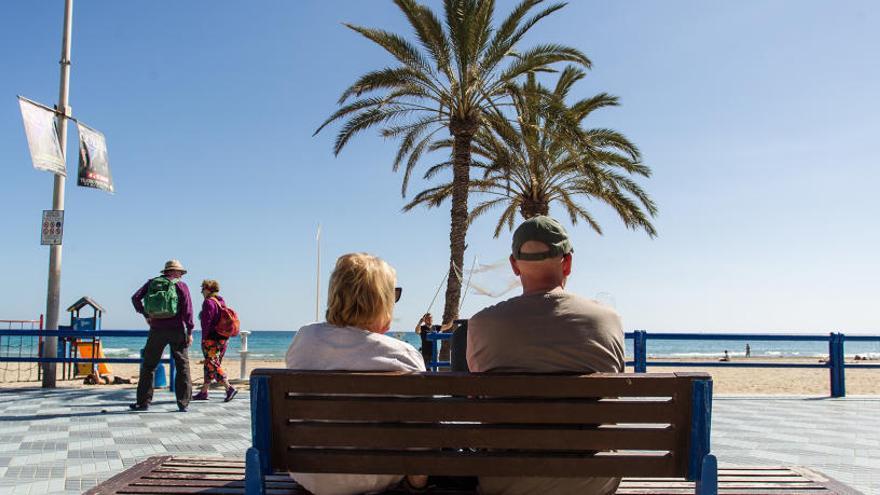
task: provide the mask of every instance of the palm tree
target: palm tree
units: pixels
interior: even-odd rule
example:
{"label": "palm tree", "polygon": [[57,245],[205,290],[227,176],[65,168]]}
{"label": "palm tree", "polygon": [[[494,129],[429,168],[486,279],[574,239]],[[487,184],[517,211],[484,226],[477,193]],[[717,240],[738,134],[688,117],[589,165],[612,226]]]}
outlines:
{"label": "palm tree", "polygon": [[[525,219],[538,215],[547,215],[552,202],[560,204],[575,225],[581,219],[601,235],[602,229],[590,212],[575,200],[579,196],[585,196],[610,206],[628,228],[644,230],[652,238],[657,232],[649,220],[658,212],[655,204],[640,186],[631,179],[631,175],[650,177],[651,170],[642,163],[639,149],[619,132],[603,128],[587,129],[583,123],[595,110],[618,105],[618,98],[604,93],[568,105],[564,102],[573,84],[586,76],[583,71],[575,67],[567,67],[559,76],[555,87],[551,90],[538,83],[534,74],[528,75],[525,84],[509,87],[517,118],[513,122],[499,111],[486,120],[490,122],[474,138],[473,153],[486,161],[476,161],[471,165],[483,171],[483,178],[470,181],[471,191],[490,196],[471,211],[470,221],[496,207],[503,206],[503,211],[497,223],[494,234],[497,238],[505,225],[512,230],[517,211]],[[422,204],[432,208],[441,205],[452,193],[452,183],[446,183],[420,192],[405,207],[406,211]],[[442,170],[449,168],[451,162],[443,162],[429,169],[424,177],[429,179]],[[435,143],[435,148],[448,148],[451,143],[447,140]]]}
{"label": "palm tree", "polygon": [[394,0],[413,29],[418,45],[395,33],[348,24],[345,25],[380,46],[393,56],[397,65],[376,70],[363,75],[344,91],[338,102],[342,106],[316,130],[315,135],[332,122],[345,120],[337,136],[333,152],[337,155],[354,135],[369,128],[381,127],[381,136],[399,138],[401,143],[392,167],[396,171],[404,165],[401,193],[405,196],[412,171],[432,144],[438,131],[446,128],[451,136],[452,172],[451,188],[450,259],[443,323],[449,323],[458,317],[462,269],[468,220],[468,194],[470,183],[471,145],[477,132],[486,125],[486,115],[509,103],[507,87],[520,76],[535,71],[549,70],[557,62],[567,62],[588,68],[591,62],[578,49],[556,44],[540,44],[526,50],[517,49],[524,35],[540,20],[564,7],[561,3],[535,9],[543,0],[522,0],[497,27],[493,26],[494,0],[444,0],[444,22],[430,9],[414,0]]}

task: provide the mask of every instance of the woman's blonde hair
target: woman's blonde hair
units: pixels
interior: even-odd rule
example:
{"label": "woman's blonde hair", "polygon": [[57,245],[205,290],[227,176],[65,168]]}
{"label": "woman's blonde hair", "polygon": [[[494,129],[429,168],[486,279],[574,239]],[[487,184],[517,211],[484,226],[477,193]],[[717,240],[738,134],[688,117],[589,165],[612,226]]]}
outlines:
{"label": "woman's blonde hair", "polygon": [[212,295],[220,292],[220,286],[218,280],[207,279],[202,281],[201,287],[203,290],[207,289]]}
{"label": "woman's blonde hair", "polygon": [[339,257],[329,282],[326,318],[329,323],[339,326],[353,326],[361,328],[377,324],[385,325],[391,322],[395,300],[396,271],[387,263],[378,257],[364,253],[350,253]]}

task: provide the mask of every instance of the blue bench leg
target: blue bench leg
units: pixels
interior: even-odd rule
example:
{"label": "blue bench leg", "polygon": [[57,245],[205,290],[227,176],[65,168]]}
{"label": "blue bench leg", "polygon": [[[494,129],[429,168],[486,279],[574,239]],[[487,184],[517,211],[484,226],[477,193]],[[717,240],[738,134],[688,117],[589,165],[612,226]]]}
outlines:
{"label": "blue bench leg", "polygon": [[718,495],[718,475],[717,460],[715,456],[711,454],[707,454],[702,460],[701,477],[696,483],[695,495]]}
{"label": "blue bench leg", "polygon": [[263,473],[264,473],[263,466],[261,466],[259,451],[255,447],[250,447],[246,453],[245,493],[248,495],[265,495],[265,489]]}

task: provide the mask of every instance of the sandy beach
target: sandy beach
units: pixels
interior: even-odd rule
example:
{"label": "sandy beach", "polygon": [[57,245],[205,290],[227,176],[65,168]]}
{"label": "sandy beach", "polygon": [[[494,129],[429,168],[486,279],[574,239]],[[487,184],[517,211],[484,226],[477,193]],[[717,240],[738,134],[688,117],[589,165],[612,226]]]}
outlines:
{"label": "sandy beach", "polygon": [[[796,395],[827,396],[829,392],[829,371],[825,369],[812,369],[693,367],[662,367],[652,366],[648,360],[648,372],[699,371],[710,373],[713,378],[715,395]],[[880,395],[880,369],[859,370],[850,368],[846,370],[846,391],[848,396],[861,395]],[[10,381],[15,379],[15,372],[0,370],[0,387],[32,387],[38,384],[34,381]],[[111,369],[114,375],[132,379],[135,384],[138,373],[138,364],[112,364]],[[777,358],[773,359],[753,358],[747,360],[734,358],[732,362],[770,362],[803,363],[818,364],[818,359]],[[249,360],[247,364],[247,373],[256,368],[268,368],[285,367],[282,360]],[[232,380],[237,381],[241,379],[240,361],[236,359],[224,360],[224,367]],[[194,386],[199,386],[204,378],[201,360],[193,359],[190,364]],[[82,378],[74,380],[59,380],[57,385],[65,387],[108,387],[108,385],[84,385]],[[131,385],[115,385],[119,387],[135,387]],[[662,361],[674,361],[669,358]],[[853,360],[854,364],[862,364]]]}

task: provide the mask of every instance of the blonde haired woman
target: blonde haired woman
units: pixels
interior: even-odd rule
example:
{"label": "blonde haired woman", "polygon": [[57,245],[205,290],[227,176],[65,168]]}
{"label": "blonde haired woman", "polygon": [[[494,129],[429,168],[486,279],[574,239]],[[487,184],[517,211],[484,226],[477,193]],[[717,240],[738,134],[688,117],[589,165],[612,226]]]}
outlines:
{"label": "blonde haired woman", "polygon": [[[400,340],[383,335],[390,329],[394,306],[401,290],[396,288],[396,273],[392,267],[378,257],[363,253],[342,255],[337,261],[329,283],[326,321],[305,326],[299,329],[287,352],[286,363],[288,368],[306,370],[389,371],[425,371],[425,366],[421,355],[414,347]],[[404,475],[361,475],[290,473],[297,482],[315,495],[350,495],[368,492],[381,492],[402,480]],[[425,476],[408,476],[411,485],[422,486],[427,482]]]}

